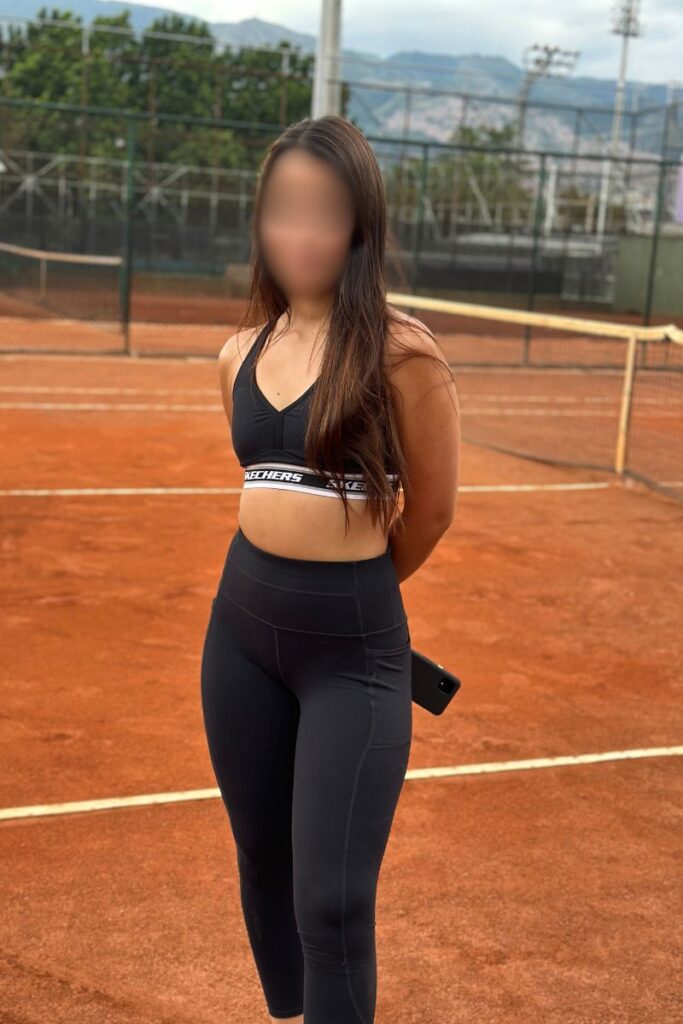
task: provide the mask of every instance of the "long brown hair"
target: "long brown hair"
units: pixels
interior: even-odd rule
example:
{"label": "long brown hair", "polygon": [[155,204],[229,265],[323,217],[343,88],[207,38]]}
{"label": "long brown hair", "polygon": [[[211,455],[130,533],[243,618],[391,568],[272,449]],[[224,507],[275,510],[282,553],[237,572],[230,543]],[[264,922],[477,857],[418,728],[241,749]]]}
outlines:
{"label": "long brown hair", "polygon": [[[269,271],[259,246],[259,225],[265,188],[277,158],[296,146],[330,163],[349,187],[355,208],[355,222],[348,257],[326,325],[327,336],[320,374],[313,390],[305,443],[306,464],[329,474],[338,485],[342,480],[345,460],[354,459],[360,466],[367,490],[368,512],[374,525],[379,521],[387,532],[398,510],[399,492],[393,492],[385,473],[388,467],[398,474],[400,485],[407,491],[406,466],[385,374],[385,341],[393,322],[407,327],[407,320],[387,305],[385,280],[386,206],[383,179],[373,151],[362,132],[348,120],[333,114],[313,119],[308,117],[288,127],[269,147],[261,167],[255,197],[252,224],[252,273],[247,307],[239,328],[254,327],[266,321],[273,326],[282,314],[290,315],[287,298]],[[348,498],[342,486],[339,493],[344,503],[346,531],[349,525]],[[408,357],[419,354],[413,349],[408,349]]]}

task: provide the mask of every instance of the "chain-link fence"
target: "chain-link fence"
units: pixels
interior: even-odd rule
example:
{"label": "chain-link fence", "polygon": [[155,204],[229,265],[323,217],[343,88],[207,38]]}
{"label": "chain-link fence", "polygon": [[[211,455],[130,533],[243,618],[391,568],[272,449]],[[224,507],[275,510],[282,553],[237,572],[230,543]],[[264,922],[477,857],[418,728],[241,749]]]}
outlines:
{"label": "chain-link fence", "polygon": [[[98,325],[92,345],[112,344],[101,332],[103,322],[121,329],[128,345],[140,351],[211,352],[239,316],[249,274],[251,209],[259,166],[279,127],[168,115],[127,114],[117,110],[0,99],[0,242],[0,314],[22,319],[21,329],[4,320],[2,347],[50,346],[50,321],[72,317]],[[449,298],[529,309],[563,310],[648,323],[683,315],[679,274],[683,229],[678,222],[683,173],[678,162],[639,158],[609,162],[601,155],[524,151],[510,148],[411,142],[370,137],[384,176],[389,214],[388,278],[391,288]],[[9,251],[11,247],[121,260],[120,271],[97,272],[86,262],[53,267],[42,290],[37,282],[46,267],[39,255]],[[41,322],[32,336],[30,320]]]}
{"label": "chain-link fence", "polygon": [[[418,313],[437,334],[452,366],[473,374],[488,372],[485,386],[465,410],[467,439],[532,457],[603,469],[614,468],[614,444],[623,426],[624,380],[629,379],[628,441],[623,471],[683,495],[682,345],[638,338],[628,376],[629,332],[610,333],[610,321],[642,325],[683,320],[683,297],[680,286],[682,177],[678,162],[641,158],[606,163],[605,157],[468,145],[442,145],[370,137],[384,177],[389,217],[388,281],[396,302],[418,305]],[[131,352],[160,356],[216,355],[243,310],[249,275],[251,214],[258,169],[277,126],[184,117],[0,100],[0,326],[2,351]],[[536,318],[553,311],[605,321],[605,332],[572,332]],[[425,294],[437,305],[419,306]]]}

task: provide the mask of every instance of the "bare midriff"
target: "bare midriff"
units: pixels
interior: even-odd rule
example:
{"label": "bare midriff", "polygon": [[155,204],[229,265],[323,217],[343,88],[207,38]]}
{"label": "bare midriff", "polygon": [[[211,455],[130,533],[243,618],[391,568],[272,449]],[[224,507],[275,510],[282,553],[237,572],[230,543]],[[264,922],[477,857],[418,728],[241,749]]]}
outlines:
{"label": "bare midriff", "polygon": [[305,559],[342,561],[372,558],[384,553],[387,547],[387,534],[380,523],[372,524],[365,500],[348,500],[349,526],[345,535],[345,519],[342,499],[275,489],[244,489],[241,494],[238,516],[239,526],[248,539],[257,546],[280,556]]}

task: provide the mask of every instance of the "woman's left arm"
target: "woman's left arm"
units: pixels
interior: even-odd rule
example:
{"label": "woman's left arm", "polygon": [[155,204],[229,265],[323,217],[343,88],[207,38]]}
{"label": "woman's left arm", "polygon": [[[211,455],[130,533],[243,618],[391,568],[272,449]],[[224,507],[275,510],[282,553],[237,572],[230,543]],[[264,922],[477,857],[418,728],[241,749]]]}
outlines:
{"label": "woman's left arm", "polygon": [[[402,344],[391,352],[400,355],[400,361],[388,373],[392,385],[394,409],[401,442],[407,464],[407,479],[404,483],[404,505],[399,517],[403,528],[397,531],[394,524],[390,538],[393,559],[399,582],[412,575],[426,559],[454,520],[457,502],[461,442],[459,398],[451,370],[439,345],[419,320],[409,318],[416,330],[399,330],[396,335]],[[404,355],[406,342],[416,354]]]}

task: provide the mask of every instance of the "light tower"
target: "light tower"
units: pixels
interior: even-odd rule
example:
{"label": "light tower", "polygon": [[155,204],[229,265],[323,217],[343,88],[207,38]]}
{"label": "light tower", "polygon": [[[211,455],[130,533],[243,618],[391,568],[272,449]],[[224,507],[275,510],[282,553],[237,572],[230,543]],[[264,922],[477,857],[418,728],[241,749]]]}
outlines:
{"label": "light tower", "polygon": [[628,38],[640,35],[639,16],[640,0],[616,0],[613,10],[612,33],[622,36],[620,67],[616,93],[610,145],[610,155],[603,168],[603,176],[597,225],[598,236],[604,234],[612,174],[612,163],[618,154],[624,101],[628,46]]}

